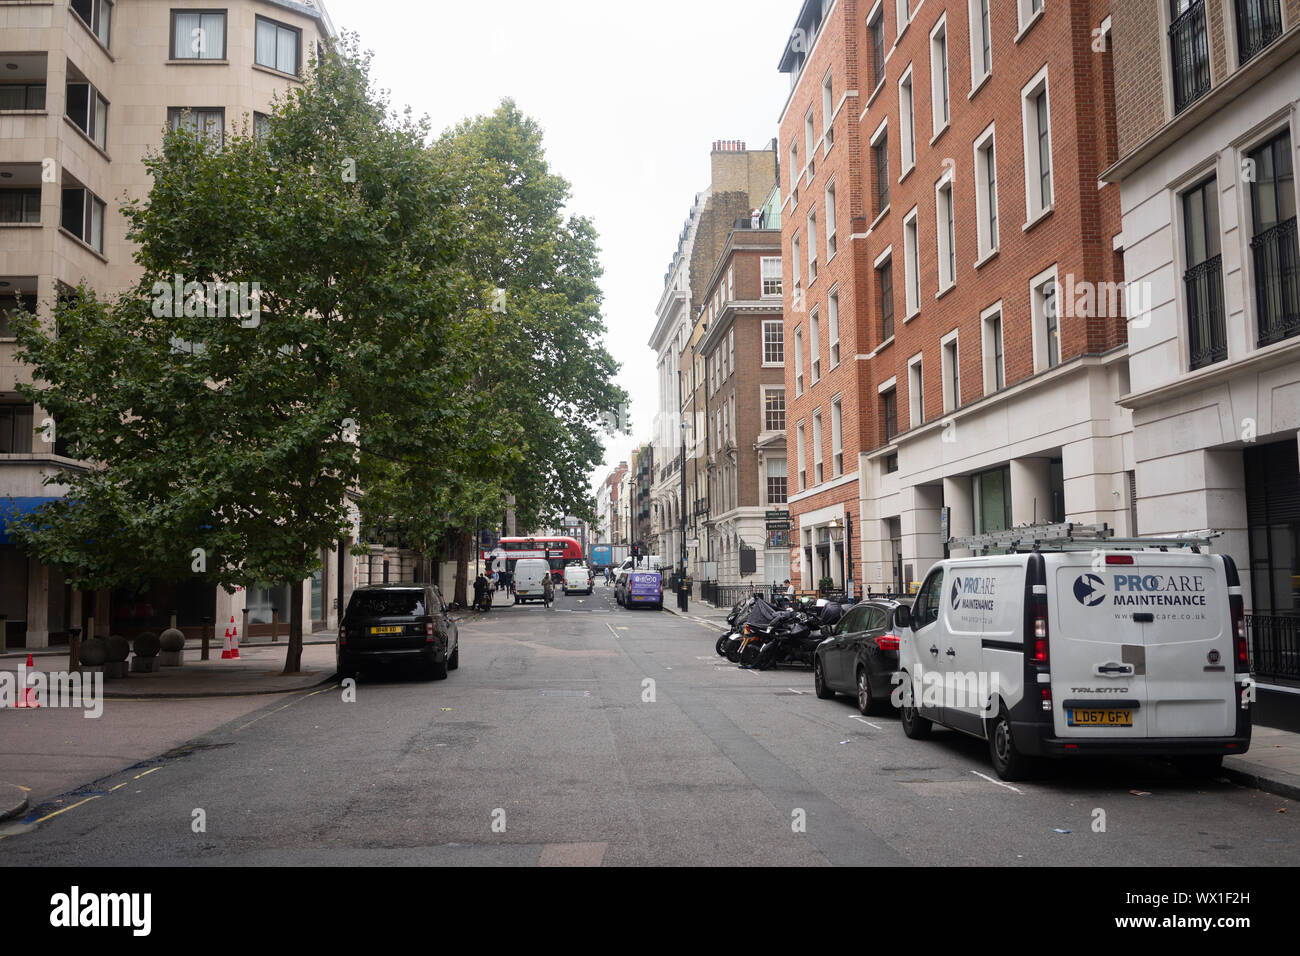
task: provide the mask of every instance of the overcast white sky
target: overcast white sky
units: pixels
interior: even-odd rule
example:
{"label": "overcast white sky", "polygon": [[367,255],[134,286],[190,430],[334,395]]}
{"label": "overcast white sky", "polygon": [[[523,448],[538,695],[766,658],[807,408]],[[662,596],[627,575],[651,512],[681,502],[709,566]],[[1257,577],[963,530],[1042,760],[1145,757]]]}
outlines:
{"label": "overcast white sky", "polygon": [[374,76],[399,108],[409,103],[418,114],[427,114],[439,131],[467,116],[489,113],[507,95],[543,126],[550,166],[572,184],[571,212],[591,217],[601,237],[606,345],[622,367],[619,382],[632,394],[632,436],[608,441],[606,462],[594,482],[642,441],[649,441],[657,401],[654,356],[647,345],[665,272],[695,194],[709,184],[709,149],[714,140],[735,139],[761,149],[775,134],[790,82],[775,70],[802,0],[662,0],[648,5],[595,0],[505,0],[402,2],[398,0],[322,0],[337,28],[356,30],[374,57]]}

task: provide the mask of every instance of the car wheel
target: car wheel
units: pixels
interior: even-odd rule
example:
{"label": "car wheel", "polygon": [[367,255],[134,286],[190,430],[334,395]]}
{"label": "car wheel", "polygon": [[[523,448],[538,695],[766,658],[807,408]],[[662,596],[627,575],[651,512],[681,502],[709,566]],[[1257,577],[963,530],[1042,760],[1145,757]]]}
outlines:
{"label": "car wheel", "polygon": [[857,670],[857,702],[861,715],[868,716],[876,714],[879,710],[879,702],[874,698],[870,684],[870,677],[866,668],[861,666]]}
{"label": "car wheel", "polygon": [[832,699],[836,696],[836,692],[829,688],[825,681],[823,664],[820,657],[814,657],[814,687],[817,698],[825,700]]}
{"label": "car wheel", "polygon": [[[933,728],[933,723],[929,718],[922,717],[911,698],[911,690],[904,687],[904,695],[903,704],[900,711],[900,722],[906,736],[910,739],[922,740],[929,737]],[[908,675],[903,674],[904,681],[909,680]]]}
{"label": "car wheel", "polygon": [[1184,755],[1170,758],[1172,764],[1184,775],[1195,778],[1207,778],[1218,774],[1222,768],[1223,755]]}
{"label": "car wheel", "polygon": [[428,672],[429,679],[436,681],[447,679],[448,673],[448,662],[445,661],[440,663],[435,662],[429,665]]}
{"label": "car wheel", "polygon": [[455,649],[449,659],[447,665],[449,670],[457,670],[459,667],[459,647],[458,643]]}
{"label": "car wheel", "polygon": [[1023,780],[1031,774],[1033,761],[1018,750],[1015,744],[1008,714],[1004,706],[996,717],[990,723],[988,732],[990,753],[994,769],[1001,779],[1009,781]]}

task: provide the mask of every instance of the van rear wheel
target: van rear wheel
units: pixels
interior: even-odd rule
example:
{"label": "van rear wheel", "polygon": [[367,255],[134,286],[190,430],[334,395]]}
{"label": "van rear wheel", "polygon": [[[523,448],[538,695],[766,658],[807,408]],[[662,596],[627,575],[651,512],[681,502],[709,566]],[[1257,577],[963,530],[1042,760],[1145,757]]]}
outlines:
{"label": "van rear wheel", "polygon": [[1019,751],[1015,745],[1008,713],[1004,707],[995,719],[990,722],[988,735],[991,759],[994,769],[1001,779],[1009,781],[1024,780],[1032,774],[1033,760]]}
{"label": "van rear wheel", "polygon": [[933,727],[933,722],[929,719],[921,716],[911,697],[911,688],[906,686],[909,679],[908,675],[904,672],[903,679],[905,686],[902,706],[900,710],[900,722],[906,736],[910,739],[920,740],[929,738]]}

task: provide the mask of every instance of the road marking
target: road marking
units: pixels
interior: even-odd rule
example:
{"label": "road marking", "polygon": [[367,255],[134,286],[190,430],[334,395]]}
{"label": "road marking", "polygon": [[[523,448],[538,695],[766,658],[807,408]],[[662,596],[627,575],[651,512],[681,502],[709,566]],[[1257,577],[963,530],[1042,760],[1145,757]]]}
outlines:
{"label": "road marking", "polygon": [[295,704],[312,696],[329,691],[334,691],[338,687],[326,687],[293,700],[270,712],[263,714],[244,724],[237,728],[236,732],[240,731],[266,717],[271,716]]}
{"label": "road marking", "polygon": [[89,802],[95,799],[99,799],[99,795],[93,795],[77,803],[53,812],[32,822],[34,824],[38,824]]}
{"label": "road marking", "polygon": [[613,626],[607,623],[606,626],[610,631],[613,636],[617,639],[619,635]]}
{"label": "road marking", "polygon": [[19,785],[15,785],[19,789],[24,791],[25,792],[31,792],[31,788]]}
{"label": "road marking", "polygon": [[111,788],[108,792],[111,793],[116,791],[116,790],[126,786],[127,784],[123,782]]}
{"label": "road marking", "polygon": [[133,778],[134,780],[138,780],[145,776],[157,771],[162,768],[158,767],[155,767],[138,775]]}
{"label": "road marking", "polygon": [[878,730],[883,730],[884,728],[879,725],[873,723],[864,719],[863,717],[853,716],[849,719],[852,719],[861,722]]}
{"label": "road marking", "polygon": [[793,688],[787,688],[790,692],[799,695],[803,695],[807,692],[799,690]]}
{"label": "road marking", "polygon": [[1023,794],[1024,791],[1008,784],[994,779],[980,772],[972,770],[971,773],[989,782],[1013,791],[1014,792]]}

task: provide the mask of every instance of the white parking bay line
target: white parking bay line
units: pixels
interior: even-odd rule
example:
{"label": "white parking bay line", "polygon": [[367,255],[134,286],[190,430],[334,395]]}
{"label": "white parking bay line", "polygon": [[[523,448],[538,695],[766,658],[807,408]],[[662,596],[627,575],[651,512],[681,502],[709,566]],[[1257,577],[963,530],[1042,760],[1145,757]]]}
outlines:
{"label": "white parking bay line", "polygon": [[1003,782],[994,779],[980,772],[972,770],[971,773],[989,782],[1013,791],[1014,792],[1023,794],[1025,792],[1020,789]]}
{"label": "white parking bay line", "polygon": [[787,688],[790,692],[798,695],[802,695],[806,693],[805,691],[798,690],[794,688]]}
{"label": "white parking bay line", "polygon": [[866,724],[878,730],[883,730],[884,728],[861,717],[853,716],[850,719]]}

